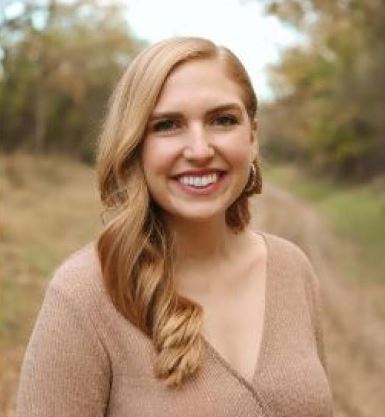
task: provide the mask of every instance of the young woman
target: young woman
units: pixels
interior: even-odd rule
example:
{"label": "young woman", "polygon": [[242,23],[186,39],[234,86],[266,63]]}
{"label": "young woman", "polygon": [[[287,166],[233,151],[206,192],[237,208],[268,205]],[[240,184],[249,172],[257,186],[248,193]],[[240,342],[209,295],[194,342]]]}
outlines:
{"label": "young woman", "polygon": [[248,76],[239,60],[227,49],[202,38],[173,38],[159,43],[141,52],[129,66],[112,96],[99,147],[97,169],[102,202],[114,212],[98,239],[74,254],[59,267],[49,286],[24,359],[17,401],[17,416],[111,416],[150,417],[163,416],[251,416],[324,417],[333,415],[323,347],[318,280],[307,257],[296,245],[277,236],[251,230],[249,226],[248,196],[262,192],[256,133],[257,101]]}

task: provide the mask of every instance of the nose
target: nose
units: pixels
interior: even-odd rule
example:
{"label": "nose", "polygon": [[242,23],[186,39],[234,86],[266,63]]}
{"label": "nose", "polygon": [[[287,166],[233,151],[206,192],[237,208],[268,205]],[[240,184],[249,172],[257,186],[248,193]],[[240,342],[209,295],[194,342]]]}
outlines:
{"label": "nose", "polygon": [[210,143],[209,136],[202,126],[192,127],[188,137],[186,146],[184,150],[184,157],[189,160],[204,161],[213,157],[214,155],[214,150]]}

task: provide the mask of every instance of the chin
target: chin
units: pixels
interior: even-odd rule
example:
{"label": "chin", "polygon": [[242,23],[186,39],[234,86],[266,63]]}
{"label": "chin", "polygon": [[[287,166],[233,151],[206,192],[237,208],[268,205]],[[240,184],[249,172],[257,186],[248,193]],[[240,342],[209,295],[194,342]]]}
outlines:
{"label": "chin", "polygon": [[223,199],[222,201],[200,202],[183,202],[181,205],[181,202],[168,202],[168,204],[161,205],[164,213],[166,213],[167,217],[171,219],[176,219],[179,221],[194,222],[201,223],[206,222],[204,223],[225,219],[227,210],[235,200],[233,199]]}
{"label": "chin", "polygon": [[170,217],[175,219],[182,220],[188,222],[205,223],[215,221],[219,219],[224,219],[226,211],[224,210],[207,210],[191,209],[184,211],[175,211],[172,213],[170,213]]}

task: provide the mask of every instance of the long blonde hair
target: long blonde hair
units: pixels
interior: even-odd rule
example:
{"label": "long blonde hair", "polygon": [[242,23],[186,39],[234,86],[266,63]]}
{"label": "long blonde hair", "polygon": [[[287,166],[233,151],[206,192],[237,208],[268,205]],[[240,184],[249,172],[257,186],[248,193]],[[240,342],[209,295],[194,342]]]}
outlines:
{"label": "long blonde hair", "polygon": [[[101,199],[107,210],[114,209],[114,215],[99,236],[97,246],[105,287],[114,305],[121,314],[151,338],[157,353],[154,369],[155,376],[163,380],[168,386],[177,386],[198,370],[201,361],[202,341],[200,333],[203,311],[200,305],[177,294],[174,286],[173,273],[174,239],[163,218],[161,209],[152,201],[145,181],[140,156],[142,139],[150,116],[154,108],[164,83],[171,71],[179,64],[196,59],[215,58],[220,60],[231,78],[239,84],[250,120],[254,123],[257,109],[257,100],[249,78],[243,66],[234,54],[226,48],[217,46],[207,39],[179,37],[160,42],[142,51],[132,62],[124,73],[110,99],[109,108],[100,139],[96,167],[100,190]],[[261,192],[262,186],[258,160],[254,161],[257,175],[252,189],[242,193],[226,212],[226,223],[233,231],[242,231],[249,221],[248,195]]]}

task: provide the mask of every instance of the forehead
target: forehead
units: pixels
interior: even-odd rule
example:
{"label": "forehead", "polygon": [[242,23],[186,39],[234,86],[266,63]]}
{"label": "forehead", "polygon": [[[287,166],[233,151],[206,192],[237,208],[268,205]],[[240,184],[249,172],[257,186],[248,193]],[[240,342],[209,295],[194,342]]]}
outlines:
{"label": "forehead", "polygon": [[201,104],[202,106],[219,105],[225,102],[236,102],[241,105],[243,104],[241,87],[229,76],[224,64],[217,59],[212,58],[210,59],[195,59],[178,65],[168,76],[163,86],[155,107],[156,111],[170,110],[171,107],[174,110],[190,105]]}

